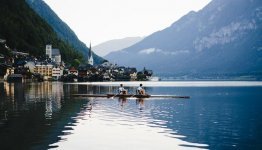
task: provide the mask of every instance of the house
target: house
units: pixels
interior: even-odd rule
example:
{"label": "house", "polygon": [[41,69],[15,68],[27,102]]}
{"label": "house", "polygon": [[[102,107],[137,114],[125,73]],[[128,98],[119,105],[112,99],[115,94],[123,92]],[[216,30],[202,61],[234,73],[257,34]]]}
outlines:
{"label": "house", "polygon": [[16,70],[14,68],[9,66],[10,67],[6,66],[7,67],[6,72],[6,74],[4,76],[4,80],[7,80],[10,75],[14,74],[14,70]]}
{"label": "house", "polygon": [[34,73],[38,73],[44,76],[44,80],[51,80],[52,78],[52,74],[53,66],[54,65],[50,64],[39,63],[35,65]]}
{"label": "house", "polygon": [[12,74],[8,76],[7,81],[10,82],[23,82],[23,76],[20,74]]}
{"label": "house", "polygon": [[103,63],[100,65],[100,66],[104,68],[114,68],[115,66],[111,63],[107,61]]}
{"label": "house", "polygon": [[78,76],[78,70],[77,70],[73,67],[71,67],[68,71],[69,74],[72,74]]}
{"label": "house", "polygon": [[78,76],[81,77],[86,77],[88,74],[88,69],[89,71],[92,67],[92,65],[88,64],[86,65],[80,65],[78,68]]}
{"label": "house", "polygon": [[59,80],[63,74],[63,70],[62,69],[58,67],[54,67],[52,70],[52,78],[55,80]]}
{"label": "house", "polygon": [[30,72],[33,73],[34,73],[35,66],[35,62],[31,61],[27,61],[24,65],[25,68],[29,68]]}

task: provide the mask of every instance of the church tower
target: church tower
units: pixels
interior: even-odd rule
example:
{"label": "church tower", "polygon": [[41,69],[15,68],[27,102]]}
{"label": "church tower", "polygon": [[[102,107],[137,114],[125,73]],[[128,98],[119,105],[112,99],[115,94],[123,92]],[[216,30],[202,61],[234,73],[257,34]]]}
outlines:
{"label": "church tower", "polygon": [[93,60],[94,62],[93,58],[91,46],[91,41],[90,43],[89,51],[88,58],[88,64],[92,65],[93,66],[94,65]]}
{"label": "church tower", "polygon": [[47,45],[46,46],[46,55],[50,58],[52,58],[52,46],[53,45],[49,44]]}

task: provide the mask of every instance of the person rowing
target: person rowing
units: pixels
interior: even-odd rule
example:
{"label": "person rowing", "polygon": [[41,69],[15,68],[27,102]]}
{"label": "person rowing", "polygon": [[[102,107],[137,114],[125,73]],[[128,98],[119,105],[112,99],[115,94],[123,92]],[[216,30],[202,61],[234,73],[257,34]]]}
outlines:
{"label": "person rowing", "polygon": [[141,85],[137,88],[136,93],[136,94],[141,95],[146,95],[145,90],[146,89],[144,89],[142,84],[139,84]]}
{"label": "person rowing", "polygon": [[118,90],[119,94],[125,94],[126,95],[127,94],[127,90],[123,87],[123,84],[120,84],[120,86]]}

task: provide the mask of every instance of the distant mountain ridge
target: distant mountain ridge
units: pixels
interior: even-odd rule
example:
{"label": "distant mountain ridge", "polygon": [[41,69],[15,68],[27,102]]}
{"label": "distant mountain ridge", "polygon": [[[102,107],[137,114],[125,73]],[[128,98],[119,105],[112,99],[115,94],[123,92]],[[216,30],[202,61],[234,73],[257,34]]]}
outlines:
{"label": "distant mountain ridge", "polygon": [[[52,25],[52,27],[62,40],[66,41],[67,42],[73,46],[76,49],[81,52],[86,59],[88,58],[88,55],[89,49],[84,43],[79,40],[77,36],[67,24],[61,20],[51,8],[42,0],[26,0],[26,1],[30,6],[31,8],[35,10],[35,12],[39,14],[42,18],[48,22],[51,27]],[[99,64],[103,62],[105,60],[101,57],[100,57],[94,53],[93,54],[95,64]]]}
{"label": "distant mountain ridge", "polygon": [[153,70],[158,73],[169,74],[236,74],[240,73],[249,74],[262,74],[262,5],[262,1],[258,0],[213,0],[208,5],[198,12],[191,12],[184,16],[169,27],[161,31],[156,32],[152,34],[136,44],[119,52],[114,52],[107,56],[106,59],[117,62],[122,65],[133,66],[141,68],[144,66]]}
{"label": "distant mountain ridge", "polygon": [[127,38],[120,39],[116,39],[104,42],[100,44],[95,46],[92,48],[97,54],[101,56],[105,56],[110,53],[116,51],[118,51],[133,45],[139,42],[144,38],[142,37],[125,37]]}

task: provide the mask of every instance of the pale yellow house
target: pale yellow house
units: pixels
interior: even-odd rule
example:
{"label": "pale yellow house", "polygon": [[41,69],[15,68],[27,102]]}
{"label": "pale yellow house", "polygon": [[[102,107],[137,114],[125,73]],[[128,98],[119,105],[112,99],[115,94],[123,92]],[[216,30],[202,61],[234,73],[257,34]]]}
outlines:
{"label": "pale yellow house", "polygon": [[38,73],[44,76],[44,80],[51,80],[52,78],[52,73],[53,65],[51,64],[39,64],[35,65],[35,67],[34,72],[37,73]]}

